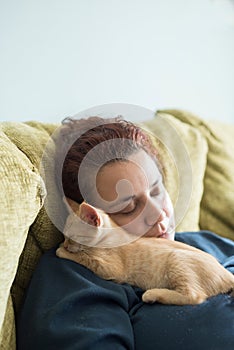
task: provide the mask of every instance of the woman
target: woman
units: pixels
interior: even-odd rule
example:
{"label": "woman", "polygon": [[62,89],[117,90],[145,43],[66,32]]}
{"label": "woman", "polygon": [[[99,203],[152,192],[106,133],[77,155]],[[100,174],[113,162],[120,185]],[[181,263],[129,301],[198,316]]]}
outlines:
{"label": "woman", "polygon": [[[226,294],[211,298],[206,302],[197,306],[147,305],[141,302],[142,290],[128,285],[120,285],[101,279],[82,266],[69,261],[57,258],[55,254],[56,247],[43,256],[31,282],[19,321],[19,349],[143,349],[227,349],[234,349],[234,300]],[[103,119],[94,117],[84,120],[65,120],[57,138],[57,179],[61,194],[79,203],[84,200],[108,213],[118,226],[122,226],[130,233],[137,234],[147,237],[161,237],[167,239],[174,239],[174,218],[172,204],[163,184],[162,171],[159,155],[153,146],[148,135],[135,125],[119,118],[113,119]],[[234,243],[207,231],[201,232],[176,234],[175,239],[198,247],[216,256],[224,266],[234,273]]]}

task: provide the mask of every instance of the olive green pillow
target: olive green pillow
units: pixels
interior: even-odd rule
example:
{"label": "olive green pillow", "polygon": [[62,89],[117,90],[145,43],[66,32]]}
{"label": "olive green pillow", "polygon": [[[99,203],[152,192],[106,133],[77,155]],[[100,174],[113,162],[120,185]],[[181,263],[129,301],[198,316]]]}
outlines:
{"label": "olive green pillow", "polygon": [[16,341],[15,322],[15,318],[11,295],[9,295],[4,320],[2,326],[0,330],[0,350],[15,350],[16,348]]}
{"label": "olive green pillow", "polygon": [[192,126],[187,124],[164,112],[159,112],[154,119],[143,123],[143,127],[150,133],[157,149],[163,172],[165,185],[170,195],[175,209],[176,227],[176,231],[195,231],[199,229],[200,204],[203,192],[203,182],[207,159],[207,143],[201,132]]}
{"label": "olive green pillow", "polygon": [[207,166],[204,179],[204,192],[201,203],[200,220],[200,228],[210,230],[230,239],[234,240],[234,124],[226,124],[222,122],[214,121],[206,121],[189,112],[178,110],[167,110],[166,112],[172,115],[181,121],[196,128],[207,140],[209,150],[207,160]]}
{"label": "olive green pillow", "polygon": [[[49,124],[37,122],[17,123],[8,123],[6,122],[1,124],[5,133],[15,146],[24,154],[28,161],[38,172],[41,167],[42,156],[44,157],[46,165],[49,169],[46,183],[47,193],[53,193],[54,199],[53,204],[50,208],[52,215],[57,217],[57,220],[62,220],[61,213],[62,202],[57,190],[54,178],[54,164],[53,160],[54,144],[50,136],[57,128],[58,124]],[[62,235],[52,222],[45,209],[45,206],[43,206],[29,229],[24,248],[19,261],[19,265],[11,291],[15,310],[18,311],[24,294],[36,265],[41,255],[48,249],[54,246],[62,240]]]}
{"label": "olive green pillow", "polygon": [[[37,170],[27,157],[7,136],[4,132],[4,125],[0,124],[0,192],[1,193],[0,200],[0,267],[1,272],[0,277],[0,331],[1,337],[4,332],[1,330],[3,320],[8,329],[14,329],[8,325],[5,313],[9,297],[10,289],[16,274],[20,255],[23,249],[30,225],[33,223],[43,203],[45,192],[42,180]],[[8,305],[8,309],[12,307]]]}

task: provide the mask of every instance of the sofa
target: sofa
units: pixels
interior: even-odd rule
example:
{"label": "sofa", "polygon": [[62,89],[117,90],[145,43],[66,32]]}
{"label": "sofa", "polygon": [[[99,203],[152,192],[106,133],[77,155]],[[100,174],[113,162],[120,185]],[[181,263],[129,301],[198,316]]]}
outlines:
{"label": "sofa", "polygon": [[[55,179],[55,168],[53,160],[53,156],[55,149],[54,136],[60,124],[43,123],[35,121],[21,123],[11,122],[0,122],[0,189],[1,193],[0,202],[0,221],[1,225],[0,238],[0,266],[1,270],[0,281],[0,349],[12,350],[16,348],[17,341],[16,337],[17,317],[33,272],[40,258],[43,253],[63,240],[61,229],[64,223],[64,206]],[[139,124],[149,132],[155,145],[158,149],[158,153],[162,166],[165,184],[174,204],[177,225],[176,231],[186,231],[209,230],[215,232],[224,237],[234,240],[234,125],[227,124],[215,121],[207,121],[187,111],[170,109],[157,111],[155,118]],[[49,193],[50,203],[45,205]]]}

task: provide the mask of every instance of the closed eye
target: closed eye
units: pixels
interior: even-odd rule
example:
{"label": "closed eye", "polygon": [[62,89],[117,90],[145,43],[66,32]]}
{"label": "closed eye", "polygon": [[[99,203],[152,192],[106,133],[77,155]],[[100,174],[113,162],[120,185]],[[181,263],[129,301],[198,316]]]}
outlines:
{"label": "closed eye", "polygon": [[151,190],[150,195],[154,197],[155,196],[157,196],[163,193],[164,192],[164,188],[162,184],[157,184],[157,186],[156,186]]}
{"label": "closed eye", "polygon": [[133,214],[136,209],[136,205],[132,210],[125,212],[121,212],[121,214],[125,215],[129,215]]}
{"label": "closed eye", "polygon": [[137,207],[136,199],[135,198],[132,202],[127,205],[128,206],[124,208],[121,212],[120,212],[116,214],[129,215],[133,214]]}

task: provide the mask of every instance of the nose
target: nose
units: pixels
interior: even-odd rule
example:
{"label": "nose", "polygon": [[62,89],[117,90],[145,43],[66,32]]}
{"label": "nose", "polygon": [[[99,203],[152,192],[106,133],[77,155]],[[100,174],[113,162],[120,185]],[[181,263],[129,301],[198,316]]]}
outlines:
{"label": "nose", "polygon": [[146,207],[145,223],[149,226],[153,226],[156,223],[162,222],[166,215],[165,210],[164,212],[162,203],[160,203],[156,204],[153,200],[148,198],[147,200]]}

